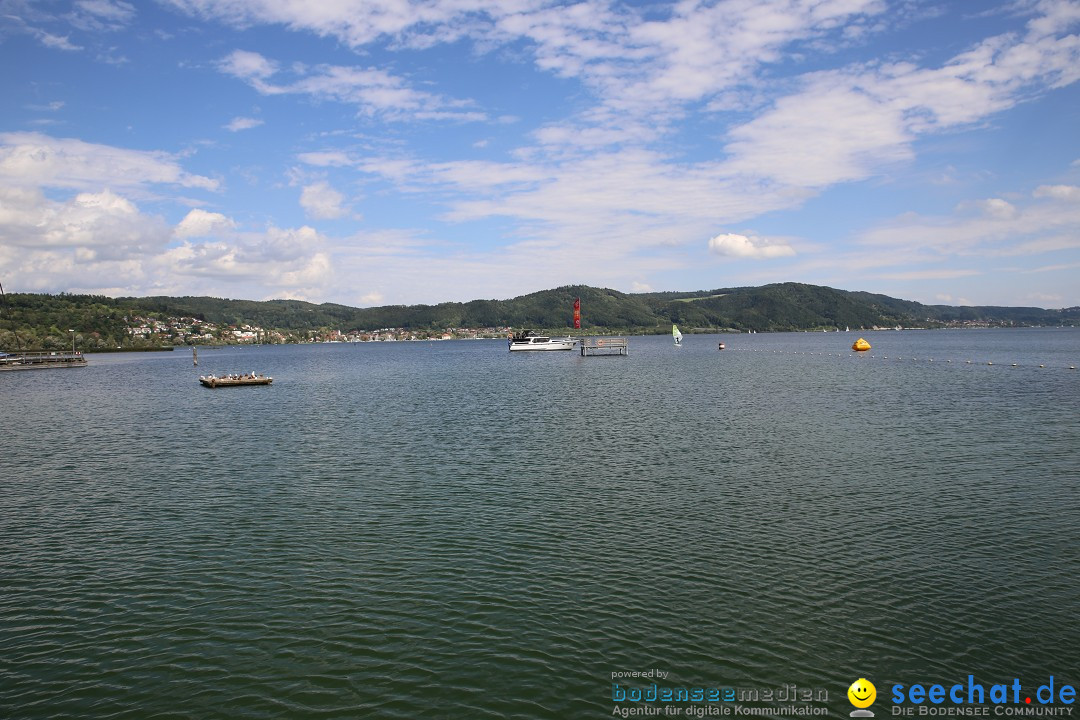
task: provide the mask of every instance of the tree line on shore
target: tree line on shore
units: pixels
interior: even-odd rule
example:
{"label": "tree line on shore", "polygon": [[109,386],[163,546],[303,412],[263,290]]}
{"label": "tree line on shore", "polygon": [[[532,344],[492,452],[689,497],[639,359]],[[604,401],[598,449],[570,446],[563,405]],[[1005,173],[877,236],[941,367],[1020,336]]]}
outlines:
{"label": "tree line on shore", "polygon": [[[1052,310],[1031,307],[961,306],[927,305],[866,292],[855,292],[798,283],[684,292],[627,293],[587,286],[566,286],[505,300],[479,300],[422,305],[359,308],[330,303],[317,304],[294,300],[249,301],[206,297],[171,297],[113,298],[97,295],[8,293],[0,310],[0,350],[59,350],[71,347],[73,329],[83,349],[137,348],[161,341],[134,336],[130,332],[134,323],[145,321],[207,323],[217,328],[258,327],[287,342],[299,342],[327,331],[364,332],[387,328],[434,332],[455,328],[520,328],[562,333],[572,328],[573,300],[581,298],[583,334],[670,332],[671,323],[677,323],[684,332],[751,331],[761,332],[902,327],[1072,325],[1080,321],[1080,307]],[[229,342],[226,334],[207,338],[186,333],[183,344]]]}

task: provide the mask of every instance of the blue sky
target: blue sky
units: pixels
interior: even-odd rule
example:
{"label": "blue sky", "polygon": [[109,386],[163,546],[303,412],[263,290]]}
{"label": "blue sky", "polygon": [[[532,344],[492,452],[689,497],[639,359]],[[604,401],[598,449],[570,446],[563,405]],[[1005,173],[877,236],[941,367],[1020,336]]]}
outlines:
{"label": "blue sky", "polygon": [[512,0],[158,0],[0,1],[0,280],[7,291],[300,299],[363,306],[503,298],[576,283],[627,291],[692,290],[793,281],[875,292],[936,304],[1080,306],[1080,0],[955,1],[911,0],[738,0],[663,2]]}

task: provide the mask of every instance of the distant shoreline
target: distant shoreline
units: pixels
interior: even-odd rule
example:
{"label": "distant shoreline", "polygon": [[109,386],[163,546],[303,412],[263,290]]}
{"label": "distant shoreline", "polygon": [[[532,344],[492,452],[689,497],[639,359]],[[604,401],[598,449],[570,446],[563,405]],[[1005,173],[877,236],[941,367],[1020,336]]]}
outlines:
{"label": "distant shoreline", "polygon": [[155,352],[174,351],[176,346],[164,346],[162,347],[114,348],[99,348],[78,350],[84,354],[100,354],[111,353],[134,352]]}

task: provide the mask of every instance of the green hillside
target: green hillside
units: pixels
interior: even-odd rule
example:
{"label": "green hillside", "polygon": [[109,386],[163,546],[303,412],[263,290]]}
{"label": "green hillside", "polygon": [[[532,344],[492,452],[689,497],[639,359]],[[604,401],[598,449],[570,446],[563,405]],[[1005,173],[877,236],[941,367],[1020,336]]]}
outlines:
{"label": "green hillside", "polygon": [[[853,292],[797,283],[784,283],[755,287],[723,288],[699,291],[626,294],[614,290],[584,286],[567,286],[504,300],[475,300],[463,303],[362,308],[288,300],[255,301],[197,297],[112,298],[86,295],[7,294],[0,309],[0,349],[62,349],[70,346],[72,329],[84,349],[112,349],[164,344],[206,344],[235,341],[237,328],[254,331],[260,342],[298,342],[325,337],[329,333],[366,333],[390,327],[427,337],[455,328],[530,329],[563,332],[571,328],[573,299],[581,298],[583,333],[669,332],[671,323],[678,323],[684,332],[753,331],[757,332],[887,327],[1075,325],[1080,319],[1080,308],[1053,310],[1030,307],[977,307],[933,306],[866,292]],[[159,324],[170,332],[135,333],[139,327],[157,330]]]}

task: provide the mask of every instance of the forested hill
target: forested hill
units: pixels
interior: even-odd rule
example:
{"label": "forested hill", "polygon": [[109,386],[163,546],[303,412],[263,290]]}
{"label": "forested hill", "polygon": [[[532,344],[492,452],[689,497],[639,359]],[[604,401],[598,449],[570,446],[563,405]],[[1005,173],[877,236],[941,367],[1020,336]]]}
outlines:
{"label": "forested hill", "polygon": [[1053,310],[1030,307],[967,307],[928,305],[866,292],[853,292],[797,283],[783,283],[756,287],[723,288],[705,291],[628,294],[589,286],[567,286],[504,300],[478,300],[462,303],[362,308],[288,300],[254,301],[196,297],[113,298],[82,295],[8,294],[0,308],[0,349],[59,347],[71,342],[69,330],[77,331],[89,347],[131,346],[134,327],[153,321],[187,323],[182,342],[226,340],[223,329],[248,327],[273,332],[277,342],[324,338],[327,333],[362,333],[393,327],[424,336],[458,328],[563,330],[572,327],[573,299],[581,298],[582,332],[668,332],[675,322],[685,331],[776,331],[887,327],[935,327],[951,325],[1073,325],[1080,321],[1080,308]]}

